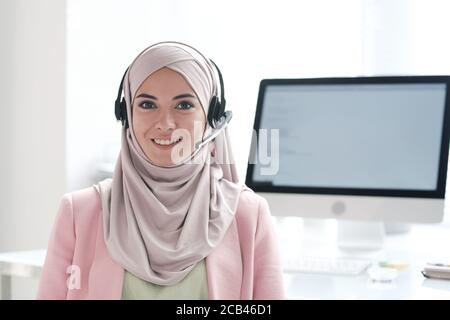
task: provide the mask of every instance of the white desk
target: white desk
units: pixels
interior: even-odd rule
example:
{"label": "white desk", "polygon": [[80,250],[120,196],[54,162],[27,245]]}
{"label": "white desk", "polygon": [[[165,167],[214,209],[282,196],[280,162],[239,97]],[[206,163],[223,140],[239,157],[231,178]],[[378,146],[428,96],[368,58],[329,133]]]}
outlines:
{"label": "white desk", "polygon": [[32,251],[12,252],[0,253],[0,299],[11,299],[11,279],[13,276],[24,277],[39,277],[45,258],[46,250],[36,250]]}
{"label": "white desk", "polygon": [[283,259],[292,254],[316,256],[335,257],[366,258],[376,261],[392,261],[408,263],[408,268],[399,271],[399,276],[391,283],[375,283],[371,281],[366,273],[356,276],[337,276],[293,273],[286,273],[284,278],[288,299],[431,299],[450,299],[450,280],[425,279],[420,271],[426,262],[450,262],[450,228],[440,225],[412,225],[410,232],[406,233],[386,236],[384,249],[376,251],[344,251],[336,248],[337,222],[333,220],[305,220],[298,218],[274,218]]}
{"label": "white desk", "polygon": [[[400,271],[399,277],[392,284],[383,284],[371,283],[366,273],[358,276],[337,276],[285,273],[284,278],[288,299],[450,299],[450,280],[425,279],[419,271],[426,262],[437,261],[450,262],[450,228],[437,225],[413,225],[409,233],[387,236],[384,250],[373,252],[348,252],[339,250],[336,246],[335,239],[337,230],[335,220],[305,220],[298,218],[274,218],[279,241],[283,257],[292,254],[320,256],[342,256],[370,258],[378,260],[409,262],[409,268]],[[45,256],[45,249],[35,251],[13,252],[0,254],[1,299],[11,299],[11,276],[28,277],[39,277]]]}

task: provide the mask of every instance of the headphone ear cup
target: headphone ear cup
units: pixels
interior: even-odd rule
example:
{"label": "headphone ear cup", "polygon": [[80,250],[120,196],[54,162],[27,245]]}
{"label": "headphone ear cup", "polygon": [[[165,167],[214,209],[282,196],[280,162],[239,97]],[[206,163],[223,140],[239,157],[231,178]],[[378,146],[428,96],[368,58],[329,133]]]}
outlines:
{"label": "headphone ear cup", "polygon": [[118,100],[116,100],[115,103],[115,114],[116,120],[121,120],[122,110],[122,105],[120,101]]}
{"label": "headphone ear cup", "polygon": [[127,116],[126,103],[124,98],[123,97],[120,103],[121,117],[122,123],[125,127],[125,129],[128,128],[128,120]]}
{"label": "headphone ear cup", "polygon": [[219,103],[218,102],[217,111],[218,109],[217,116],[217,120],[220,120],[223,116],[225,112],[225,102],[226,104],[225,100],[224,100]]}
{"label": "headphone ear cup", "polygon": [[217,121],[220,110],[220,104],[217,96],[213,96],[211,100],[208,112],[208,117],[207,115],[208,121],[209,123],[212,128],[216,128],[215,127],[214,121]]}

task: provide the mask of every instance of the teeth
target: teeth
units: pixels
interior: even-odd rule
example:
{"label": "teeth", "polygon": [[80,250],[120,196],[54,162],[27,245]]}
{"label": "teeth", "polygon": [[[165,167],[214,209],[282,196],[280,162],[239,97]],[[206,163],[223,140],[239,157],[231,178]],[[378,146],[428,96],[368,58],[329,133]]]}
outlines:
{"label": "teeth", "polygon": [[153,139],[154,142],[160,145],[168,145],[176,143],[182,140],[182,138],[181,137],[176,140],[169,140],[157,139]]}

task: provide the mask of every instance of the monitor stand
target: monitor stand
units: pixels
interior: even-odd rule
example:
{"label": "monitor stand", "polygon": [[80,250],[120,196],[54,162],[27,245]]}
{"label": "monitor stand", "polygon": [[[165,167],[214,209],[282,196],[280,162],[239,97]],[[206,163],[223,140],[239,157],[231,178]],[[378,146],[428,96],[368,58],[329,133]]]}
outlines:
{"label": "monitor stand", "polygon": [[385,233],[385,227],[384,222],[373,221],[369,222],[363,221],[358,221],[338,220],[338,231],[337,235],[338,241],[338,246],[340,249],[365,250],[378,250],[383,248]]}
{"label": "monitor stand", "polygon": [[384,243],[385,235],[406,233],[410,231],[411,225],[406,223],[381,222],[377,221],[360,221],[338,220],[338,245],[339,249],[374,250],[382,249]]}
{"label": "monitor stand", "polygon": [[385,225],[385,230],[386,234],[393,234],[406,233],[410,231],[411,227],[411,225],[407,223],[396,223],[386,222]]}

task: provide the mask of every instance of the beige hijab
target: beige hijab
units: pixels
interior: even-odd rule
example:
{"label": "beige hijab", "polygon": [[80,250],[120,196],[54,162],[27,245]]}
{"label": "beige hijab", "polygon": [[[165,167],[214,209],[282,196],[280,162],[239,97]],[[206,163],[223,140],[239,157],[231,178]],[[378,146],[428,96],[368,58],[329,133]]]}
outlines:
{"label": "beige hijab", "polygon": [[[171,167],[162,167],[152,164],[141,149],[133,132],[132,117],[129,116],[129,129],[122,128],[121,150],[117,160],[112,180],[107,179],[95,185],[101,197],[103,214],[104,236],[107,247],[113,259],[128,271],[142,279],[160,285],[174,285],[180,281],[220,243],[234,218],[242,186],[238,181],[229,139],[226,129],[211,142],[215,148],[215,156],[211,155],[210,146],[205,146],[191,157],[194,161]],[[144,80],[154,72],[164,67],[169,68],[181,74],[190,85],[198,97],[206,114],[211,96],[217,93],[218,80],[211,63],[193,48],[183,44],[171,42],[153,45],[140,53],[130,66],[125,76],[124,85],[124,95],[127,106],[127,114],[132,115],[131,108],[134,95]],[[208,123],[204,137],[212,130]]]}

